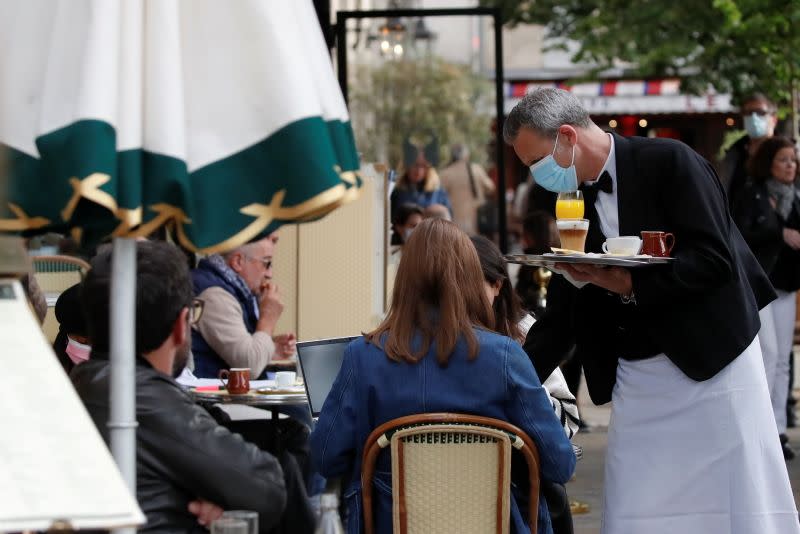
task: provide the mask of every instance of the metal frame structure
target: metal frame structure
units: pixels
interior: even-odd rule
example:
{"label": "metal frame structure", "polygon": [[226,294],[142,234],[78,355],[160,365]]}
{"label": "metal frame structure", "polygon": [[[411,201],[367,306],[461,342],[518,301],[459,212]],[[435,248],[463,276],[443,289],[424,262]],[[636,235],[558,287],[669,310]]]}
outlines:
{"label": "metal frame structure", "polygon": [[508,239],[505,196],[506,186],[504,145],[502,132],[504,119],[504,83],[502,29],[501,12],[499,8],[477,7],[471,8],[423,9],[403,9],[356,11],[336,11],[336,38],[335,42],[339,83],[346,103],[348,102],[347,69],[346,23],[348,19],[411,17],[485,16],[492,16],[494,24],[496,113],[495,154],[498,183],[497,199],[499,244],[502,252],[508,253]]}

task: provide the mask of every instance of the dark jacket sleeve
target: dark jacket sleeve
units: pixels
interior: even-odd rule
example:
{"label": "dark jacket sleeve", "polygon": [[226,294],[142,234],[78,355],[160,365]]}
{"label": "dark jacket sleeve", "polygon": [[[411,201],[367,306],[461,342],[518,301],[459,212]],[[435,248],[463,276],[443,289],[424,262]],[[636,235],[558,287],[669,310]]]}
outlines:
{"label": "dark jacket sleeve", "polygon": [[782,243],[782,238],[783,225],[779,217],[767,217],[771,214],[765,210],[774,211],[767,198],[757,185],[748,185],[733,210],[733,217],[745,241],[752,247],[777,243]]}
{"label": "dark jacket sleeve", "polygon": [[724,193],[715,172],[709,163],[683,145],[675,145],[672,150],[666,151],[661,147],[642,150],[641,157],[650,159],[649,165],[661,170],[656,188],[659,196],[658,206],[676,240],[672,255],[676,260],[670,268],[631,269],[634,291],[639,305],[658,307],[663,300],[690,295],[695,292],[709,291],[729,283],[736,274],[735,257],[731,242],[731,223]]}
{"label": "dark jacket sleeve", "polygon": [[189,493],[214,503],[225,509],[242,509],[258,511],[260,524],[267,526],[277,524],[286,506],[286,492],[283,472],[276,458],[218,424],[207,412],[197,405],[179,387],[153,387],[153,382],[164,379],[155,377],[140,386],[137,396],[137,416],[142,426],[138,432],[139,459],[165,471],[165,476]]}
{"label": "dark jacket sleeve", "polygon": [[541,382],[547,379],[556,367],[568,357],[575,343],[572,309],[577,289],[562,276],[554,274],[549,284],[547,306],[543,314],[530,329],[523,346],[524,350],[532,362]]}

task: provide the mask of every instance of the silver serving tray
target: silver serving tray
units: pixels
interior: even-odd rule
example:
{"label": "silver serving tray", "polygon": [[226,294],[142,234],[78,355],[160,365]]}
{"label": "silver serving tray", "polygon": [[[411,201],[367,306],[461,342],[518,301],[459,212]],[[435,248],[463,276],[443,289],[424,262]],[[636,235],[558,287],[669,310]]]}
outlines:
{"label": "silver serving tray", "polygon": [[581,254],[563,254],[549,253],[540,255],[504,255],[505,262],[538,267],[552,268],[556,263],[587,264],[603,266],[636,267],[642,267],[654,265],[665,265],[675,260],[670,257],[654,257],[645,255],[623,256],[593,253]]}

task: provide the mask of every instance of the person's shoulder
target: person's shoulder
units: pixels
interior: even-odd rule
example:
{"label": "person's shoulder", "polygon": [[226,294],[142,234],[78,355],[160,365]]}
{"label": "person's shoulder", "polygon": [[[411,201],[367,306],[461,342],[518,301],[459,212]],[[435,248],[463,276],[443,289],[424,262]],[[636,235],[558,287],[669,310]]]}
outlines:
{"label": "person's shoulder", "polygon": [[371,349],[369,348],[375,346],[367,340],[366,336],[362,335],[357,337],[348,343],[347,348],[350,352],[361,351],[365,351]]}
{"label": "person's shoulder", "polygon": [[[635,159],[639,165],[645,165],[654,170],[658,169],[662,173],[671,174],[675,168],[695,168],[699,165],[701,166],[710,165],[706,160],[690,147],[680,140],[668,138],[654,138],[630,137],[625,139],[629,141]],[[653,176],[660,173],[652,172]]]}
{"label": "person's shoulder", "polygon": [[72,383],[76,390],[82,398],[89,396],[95,391],[101,390],[106,391],[108,387],[110,363],[107,359],[90,359],[89,360],[74,367],[71,371],[69,376]]}
{"label": "person's shoulder", "polygon": [[224,287],[220,285],[209,285],[197,294],[197,297],[203,299],[206,306],[210,304],[216,304],[221,302],[226,304],[231,303],[238,305],[238,302],[235,297]]}
{"label": "person's shoulder", "polygon": [[665,138],[653,137],[655,138],[633,136],[624,138],[630,143],[632,147],[639,151],[656,152],[668,153],[673,152],[683,152],[692,150],[689,146],[679,140],[670,138]]}
{"label": "person's shoulder", "polygon": [[457,162],[454,162],[444,167],[439,171],[439,175],[442,180],[451,179],[453,175],[458,173]]}
{"label": "person's shoulder", "polygon": [[137,365],[136,373],[137,398],[140,402],[142,398],[152,398],[176,400],[191,400],[187,392],[172,378],[150,367],[142,365]]}
{"label": "person's shoulder", "polygon": [[744,135],[731,144],[731,146],[725,152],[739,155],[744,154],[746,155],[747,147],[750,139],[748,135]]}
{"label": "person's shoulder", "polygon": [[476,327],[475,326],[474,331],[482,350],[498,350],[503,349],[507,346],[509,342],[514,342],[511,339],[496,332]]}
{"label": "person's shoulder", "polygon": [[348,343],[345,349],[345,357],[356,358],[361,358],[373,352],[378,351],[382,352],[382,350],[369,341],[365,335],[357,337]]}

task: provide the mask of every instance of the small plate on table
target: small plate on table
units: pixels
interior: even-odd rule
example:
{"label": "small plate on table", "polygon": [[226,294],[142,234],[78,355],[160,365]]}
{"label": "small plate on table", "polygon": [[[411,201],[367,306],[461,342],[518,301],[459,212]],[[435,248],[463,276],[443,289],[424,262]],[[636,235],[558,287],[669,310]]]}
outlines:
{"label": "small plate on table", "polygon": [[258,388],[253,392],[264,395],[270,395],[274,394],[279,395],[305,393],[305,386],[301,383],[296,383],[292,386],[273,386]]}
{"label": "small plate on table", "polygon": [[551,247],[552,253],[558,255],[586,255],[585,252],[568,249],[561,248],[555,247]]}

